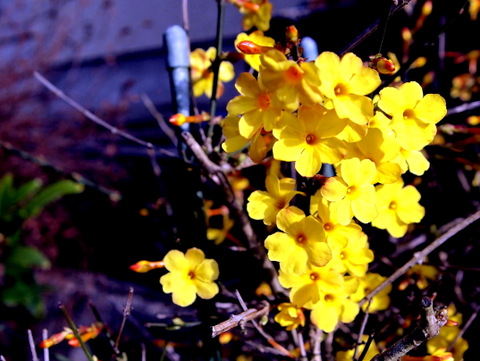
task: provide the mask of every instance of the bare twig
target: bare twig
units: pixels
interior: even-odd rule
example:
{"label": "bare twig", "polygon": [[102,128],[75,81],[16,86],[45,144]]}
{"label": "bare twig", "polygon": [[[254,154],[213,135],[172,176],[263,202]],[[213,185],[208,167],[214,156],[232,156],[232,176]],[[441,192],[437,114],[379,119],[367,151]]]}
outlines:
{"label": "bare twig", "polygon": [[193,153],[205,170],[208,177],[215,181],[221,188],[226,197],[227,205],[233,217],[239,224],[248,243],[250,249],[255,251],[254,256],[263,261],[263,268],[269,272],[271,287],[276,294],[285,295],[285,290],[278,281],[278,275],[274,266],[266,255],[264,247],[261,245],[252,228],[249,220],[241,205],[236,198],[229,182],[226,176],[226,170],[211,161],[196,139],[189,132],[185,131],[181,134],[186,144]]}
{"label": "bare twig", "polygon": [[464,103],[458,106],[448,109],[447,115],[445,116],[451,116],[449,115],[457,114],[480,108],[480,101],[473,101],[475,102],[468,103]]}
{"label": "bare twig", "polygon": [[[49,354],[49,348],[47,347],[46,346],[43,350],[43,361],[50,361]],[[43,329],[42,332],[42,340],[44,340],[44,341],[48,339],[48,331],[47,329]]]}
{"label": "bare twig", "polygon": [[[294,355],[281,345],[275,341],[273,337],[266,333],[263,329],[254,318],[251,321],[254,326],[261,336],[265,338],[269,344],[277,350],[279,351],[285,356],[292,358],[294,358]],[[244,301],[237,289],[235,293],[238,300],[243,310],[246,311],[248,310],[247,306]]]}
{"label": "bare twig", "polygon": [[64,92],[54,85],[43,76],[39,72],[35,71],[34,76],[37,80],[51,92],[64,101],[73,108],[95,123],[110,131],[113,134],[120,136],[133,142],[143,146],[149,149],[154,149],[160,153],[172,157],[177,157],[177,155],[168,151],[156,147],[151,143],[140,139],[120,129],[109,124],[82,106],[74,100],[66,95]]}
{"label": "bare twig", "polygon": [[311,327],[309,337],[310,335],[310,341],[312,345],[312,361],[322,361],[321,352],[321,345],[323,333],[323,331],[317,327],[313,325]]}
{"label": "bare twig", "polygon": [[32,355],[32,361],[39,361],[38,354],[37,356],[35,344],[32,334],[32,333],[30,329],[27,330],[29,344],[31,353]]}
{"label": "bare twig", "polygon": [[123,311],[123,317],[122,321],[117,337],[115,344],[115,349],[119,350],[118,349],[121,337],[126,321],[130,314],[132,309],[132,303],[134,290],[131,286],[129,289],[129,293],[127,297],[127,300],[126,305]]}
{"label": "bare twig", "polygon": [[426,297],[421,300],[421,321],[407,334],[380,354],[376,355],[371,361],[396,361],[400,359],[410,351],[414,349],[427,340],[432,338],[438,335],[441,327],[443,327],[447,321],[447,316],[445,309],[438,311],[434,310],[432,299]]}
{"label": "bare twig", "polygon": [[251,321],[257,318],[268,314],[269,310],[269,306],[267,302],[263,302],[259,308],[252,308],[248,309],[241,313],[236,315],[232,315],[229,319],[218,324],[212,327],[212,338],[217,336],[220,334],[225,332],[238,326],[243,328],[246,322]]}
{"label": "bare twig", "polygon": [[367,295],[359,302],[360,306],[369,301],[387,286],[392,283],[409,270],[414,265],[422,263],[427,256],[453,236],[455,235],[480,218],[480,210],[477,210],[476,212],[456,224],[449,229],[421,251],[415,253],[411,259],[396,271]]}
{"label": "bare twig", "polygon": [[371,302],[369,301],[365,310],[364,309],[364,314],[359,333],[357,340],[357,343],[355,348],[353,360],[357,360],[358,350],[359,345],[364,341],[362,340],[364,331],[365,330],[369,315],[368,310],[371,304]]}
{"label": "bare twig", "polygon": [[[116,348],[115,342],[110,332],[108,327],[103,327],[105,333],[114,352],[117,356],[121,354],[119,350],[117,346]],[[89,305],[97,321],[104,325],[106,325],[105,324],[102,318],[95,305],[91,302],[89,302]]]}
{"label": "bare twig", "polygon": [[177,138],[174,131],[167,125],[164,118],[160,112],[156,108],[154,104],[150,98],[146,94],[142,94],[141,97],[142,101],[151,114],[157,122],[160,128],[167,136],[176,148],[178,144]]}
{"label": "bare twig", "polygon": [[68,313],[64,305],[60,303],[59,306],[60,309],[75,337],[78,341],[84,353],[89,361],[95,361],[95,360],[91,354],[81,336],[78,331],[77,327]]}

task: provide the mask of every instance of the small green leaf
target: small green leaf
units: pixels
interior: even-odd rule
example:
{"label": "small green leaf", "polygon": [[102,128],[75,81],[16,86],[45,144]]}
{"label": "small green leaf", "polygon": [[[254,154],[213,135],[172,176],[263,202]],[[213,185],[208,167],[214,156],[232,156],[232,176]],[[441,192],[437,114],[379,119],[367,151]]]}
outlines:
{"label": "small green leaf", "polygon": [[44,269],[50,268],[51,264],[50,260],[42,253],[38,250],[32,247],[26,246],[16,246],[12,251],[8,260],[9,264],[15,267],[29,268],[34,267],[38,267]]}

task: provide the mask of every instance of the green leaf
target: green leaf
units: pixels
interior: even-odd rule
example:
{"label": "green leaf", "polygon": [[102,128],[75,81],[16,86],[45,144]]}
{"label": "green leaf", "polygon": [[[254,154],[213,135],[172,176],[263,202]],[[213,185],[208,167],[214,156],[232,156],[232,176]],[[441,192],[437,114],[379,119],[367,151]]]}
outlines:
{"label": "green leaf", "polygon": [[11,205],[10,197],[13,189],[13,178],[12,174],[7,174],[2,178],[0,180],[0,218],[3,219],[8,218],[8,212],[7,212]]}
{"label": "green leaf", "polygon": [[9,266],[25,268],[38,267],[44,269],[50,268],[51,264],[50,260],[41,252],[37,249],[32,247],[26,246],[16,246],[12,251],[7,261],[8,263],[7,268]]}
{"label": "green leaf", "polygon": [[35,196],[21,209],[19,213],[21,217],[25,219],[39,214],[43,207],[50,203],[59,199],[65,195],[70,194],[74,194],[82,192],[84,188],[82,184],[68,180],[62,180],[46,187],[42,190]]}

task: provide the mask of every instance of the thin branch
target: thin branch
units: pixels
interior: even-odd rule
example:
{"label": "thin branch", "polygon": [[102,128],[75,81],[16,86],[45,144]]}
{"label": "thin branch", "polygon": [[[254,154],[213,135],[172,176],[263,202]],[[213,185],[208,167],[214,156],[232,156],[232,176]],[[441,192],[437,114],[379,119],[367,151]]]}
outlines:
{"label": "thin branch", "polygon": [[31,353],[32,355],[32,361],[39,361],[38,354],[37,356],[35,344],[33,337],[32,332],[29,328],[27,331],[29,344]]}
{"label": "thin branch", "polygon": [[123,333],[124,328],[126,321],[130,314],[132,309],[132,303],[134,290],[131,286],[129,289],[129,293],[127,297],[127,300],[126,305],[123,311],[123,317],[122,321],[117,337],[115,344],[115,349],[118,349],[122,333]]}
{"label": "thin branch", "polygon": [[366,309],[364,311],[364,316],[360,327],[359,334],[357,339],[357,343],[354,351],[354,355],[353,360],[357,360],[358,350],[359,345],[363,342],[363,334],[365,330],[369,315],[368,311],[371,304],[371,302],[368,302]]}
{"label": "thin branch", "polygon": [[[292,354],[285,348],[281,345],[275,341],[275,339],[265,332],[255,319],[250,320],[254,326],[261,336],[265,338],[269,344],[277,350],[281,352],[283,355],[291,358],[295,358],[296,357]],[[243,310],[246,311],[248,310],[247,306],[244,301],[237,289],[235,293],[238,300]]]}
{"label": "thin branch", "polygon": [[449,115],[457,114],[480,108],[480,101],[477,101],[469,103],[464,103],[458,106],[448,109],[447,115],[445,116],[451,116]]}
{"label": "thin branch", "polygon": [[178,142],[175,133],[166,123],[164,118],[160,112],[156,109],[154,104],[150,98],[146,94],[142,94],[141,97],[143,103],[157,122],[160,128],[167,136],[176,148],[178,146]]}
{"label": "thin branch", "polygon": [[322,361],[321,352],[321,345],[323,333],[323,331],[317,327],[313,325],[311,327],[309,337],[310,335],[310,341],[312,345],[312,361]]}
{"label": "thin branch", "polygon": [[82,184],[86,186],[94,189],[108,196],[111,200],[115,202],[121,200],[122,196],[118,191],[112,190],[99,185],[93,182],[79,174],[75,172],[71,173],[65,171],[52,164],[45,161],[44,159],[36,157],[31,154],[19,149],[15,148],[11,144],[1,141],[0,142],[0,147],[10,154],[11,154],[33,163],[44,169],[47,169],[63,176],[74,181]]}
{"label": "thin branch", "polygon": [[74,100],[66,95],[64,92],[54,85],[43,76],[39,72],[35,71],[34,76],[38,81],[50,91],[73,108],[82,114],[87,118],[95,123],[108,130],[114,135],[118,135],[133,142],[143,146],[149,149],[154,149],[160,153],[172,157],[177,157],[177,155],[171,152],[156,147],[151,143],[140,139],[118,128],[111,125],[94,114],[82,106]]}
{"label": "thin branch", "polygon": [[[49,348],[47,347],[45,347],[43,351],[43,361],[50,361]],[[48,331],[47,329],[43,329],[42,332],[42,340],[44,340],[44,341],[48,339]]]}
{"label": "thin branch", "polygon": [[[104,331],[114,352],[117,356],[121,354],[119,350],[117,346],[116,348],[115,342],[110,332],[108,327],[103,327]],[[89,302],[89,305],[97,321],[104,325],[106,325],[105,324],[102,318],[95,305],[91,302]]]}
{"label": "thin branch", "polygon": [[[342,55],[352,51],[354,49],[364,41],[374,34],[379,29],[379,25],[380,21],[378,18],[371,26],[366,29],[363,33],[341,52]],[[403,0],[400,4],[396,5],[391,11],[389,17],[393,16],[410,3],[411,0]]]}
{"label": "thin branch", "polygon": [[241,313],[236,315],[232,315],[229,319],[218,324],[212,327],[212,338],[217,336],[238,326],[243,329],[246,322],[251,321],[257,318],[268,314],[269,310],[269,306],[267,302],[263,302],[258,308],[252,308],[248,309]]}
{"label": "thin branch", "polygon": [[421,302],[421,321],[407,334],[380,354],[373,357],[371,361],[396,361],[400,359],[410,351],[416,348],[424,342],[438,335],[441,327],[443,327],[447,321],[447,314],[445,309],[438,311],[434,309],[432,300],[426,296]]}
{"label": "thin branch", "polygon": [[246,240],[248,241],[249,248],[254,251],[254,256],[263,261],[263,268],[269,272],[270,279],[270,283],[274,292],[280,295],[286,295],[286,290],[279,284],[277,271],[272,263],[266,255],[265,251],[253,230],[249,220],[243,209],[242,205],[237,200],[229,182],[226,176],[226,170],[211,161],[200,145],[190,132],[184,131],[182,134],[182,138],[206,171],[206,175],[216,182],[221,188],[226,197],[226,201],[232,216],[238,222]]}
{"label": "thin branch", "polygon": [[78,341],[84,353],[89,361],[95,361],[94,357],[91,354],[81,336],[78,331],[77,327],[68,313],[64,305],[60,303],[59,306],[60,309],[75,337]]}
{"label": "thin branch", "polygon": [[459,222],[437,238],[430,244],[421,251],[414,253],[412,258],[383,282],[362,299],[359,303],[360,306],[369,301],[387,286],[392,283],[405,273],[412,267],[423,262],[426,257],[449,239],[476,221],[480,218],[480,210],[477,210],[476,212]]}

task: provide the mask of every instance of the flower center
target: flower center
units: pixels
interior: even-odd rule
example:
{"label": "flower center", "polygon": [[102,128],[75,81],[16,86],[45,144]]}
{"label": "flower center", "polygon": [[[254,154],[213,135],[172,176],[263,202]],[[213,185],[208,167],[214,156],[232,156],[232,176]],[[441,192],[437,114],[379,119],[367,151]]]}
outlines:
{"label": "flower center", "polygon": [[347,258],[347,255],[345,251],[342,251],[339,256],[341,260],[342,259],[343,260]]}
{"label": "flower center", "polygon": [[258,97],[258,105],[261,110],[266,110],[270,105],[270,98],[267,94],[263,93]]}
{"label": "flower center", "polygon": [[410,119],[415,117],[414,112],[414,110],[410,109],[406,109],[403,113],[403,117],[406,121],[406,119]]}
{"label": "flower center", "polygon": [[301,81],[303,73],[296,65],[293,65],[285,71],[285,78],[288,82],[293,83],[297,83]]}
{"label": "flower center", "polygon": [[328,231],[332,231],[334,229],[334,225],[332,223],[328,222],[324,224],[324,230],[328,232]]}
{"label": "flower center", "polygon": [[334,296],[331,294],[327,294],[324,296],[324,300],[327,302],[333,302],[334,300]]}
{"label": "flower center", "polygon": [[314,272],[313,271],[310,275],[310,279],[313,281],[316,281],[320,279],[320,275],[318,273]]}
{"label": "flower center", "polygon": [[388,207],[391,210],[396,210],[398,206],[396,202],[395,201],[391,201]]}
{"label": "flower center", "polygon": [[301,234],[299,235],[298,235],[296,240],[298,244],[302,245],[306,243],[307,241],[307,237],[305,235]]}
{"label": "flower center", "polygon": [[192,270],[190,270],[188,274],[188,278],[190,279],[194,279],[195,277],[195,272]]}
{"label": "flower center", "polygon": [[316,137],[314,135],[310,134],[307,135],[305,140],[307,144],[312,145],[315,143]]}
{"label": "flower center", "polygon": [[334,91],[336,96],[344,96],[348,94],[348,90],[346,86],[344,84],[340,83],[339,84],[338,83],[334,89]]}

